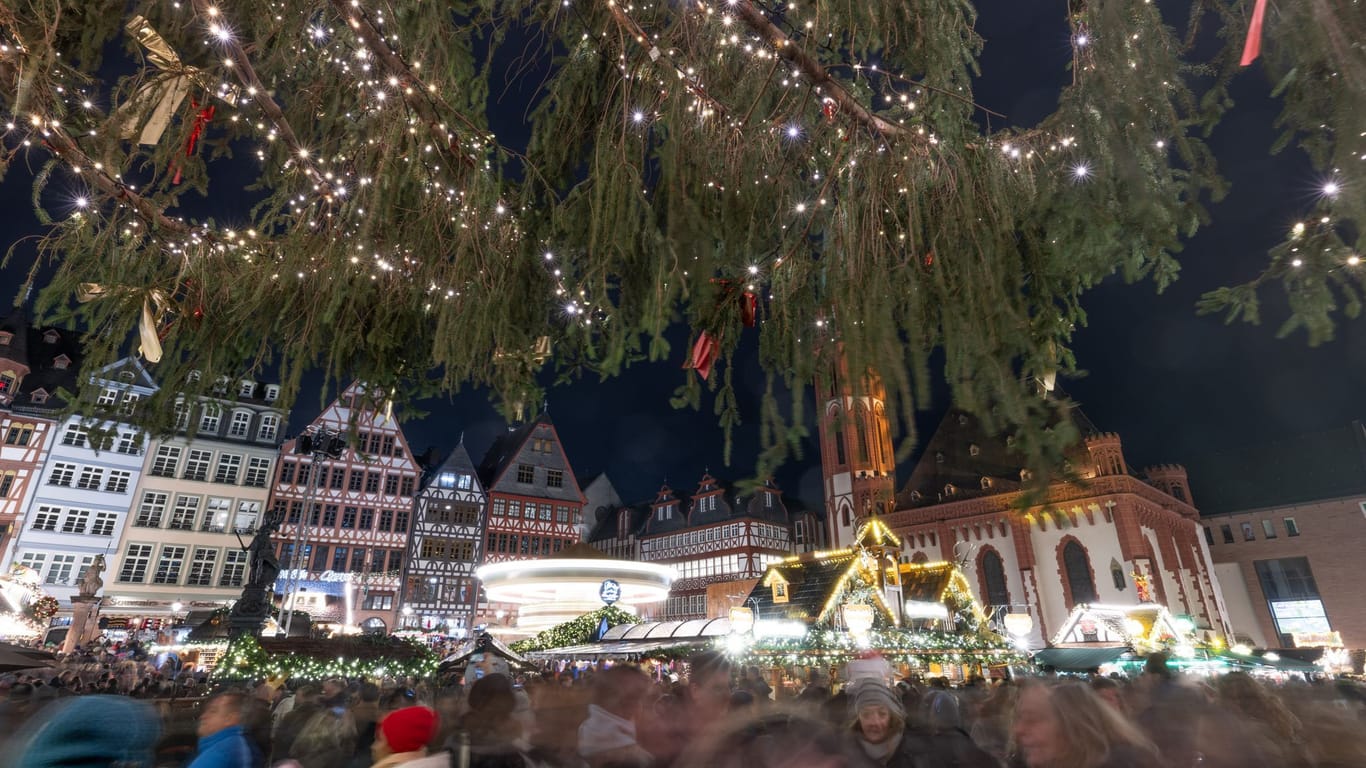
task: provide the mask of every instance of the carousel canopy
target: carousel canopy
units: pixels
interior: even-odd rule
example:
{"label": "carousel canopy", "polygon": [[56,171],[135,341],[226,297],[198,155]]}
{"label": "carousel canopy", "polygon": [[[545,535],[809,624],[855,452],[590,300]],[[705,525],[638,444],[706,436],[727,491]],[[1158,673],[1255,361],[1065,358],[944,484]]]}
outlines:
{"label": "carousel canopy", "polygon": [[531,658],[550,659],[565,658],[576,659],[631,658],[656,651],[708,645],[716,638],[730,635],[731,623],[725,618],[682,621],[650,622],[617,625],[608,630],[599,642],[582,644],[528,653]]}

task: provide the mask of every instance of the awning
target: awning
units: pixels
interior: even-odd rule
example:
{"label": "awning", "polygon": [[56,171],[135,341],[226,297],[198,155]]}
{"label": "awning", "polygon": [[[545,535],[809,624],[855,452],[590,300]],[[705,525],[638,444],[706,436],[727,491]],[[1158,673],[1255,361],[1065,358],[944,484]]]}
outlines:
{"label": "awning", "polygon": [[1087,647],[1047,648],[1034,653],[1033,660],[1036,665],[1051,667],[1065,671],[1087,671],[1115,661],[1131,650],[1126,646],[1105,646],[1101,647]]}
{"label": "awning", "polygon": [[529,658],[544,659],[584,659],[629,658],[660,650],[693,647],[701,647],[710,644],[710,638],[698,638],[660,640],[600,642],[550,649],[526,654]]}

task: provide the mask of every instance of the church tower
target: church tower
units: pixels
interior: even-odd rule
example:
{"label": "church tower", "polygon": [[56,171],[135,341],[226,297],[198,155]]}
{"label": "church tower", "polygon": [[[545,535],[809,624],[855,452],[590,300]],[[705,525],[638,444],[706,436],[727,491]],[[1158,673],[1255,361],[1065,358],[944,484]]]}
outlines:
{"label": "church tower", "polygon": [[890,511],[895,491],[895,459],[885,407],[885,391],[879,376],[870,370],[858,380],[851,376],[846,357],[840,353],[827,380],[817,382],[817,399],[821,407],[819,424],[828,542],[832,548],[852,546],[861,523],[873,515]]}

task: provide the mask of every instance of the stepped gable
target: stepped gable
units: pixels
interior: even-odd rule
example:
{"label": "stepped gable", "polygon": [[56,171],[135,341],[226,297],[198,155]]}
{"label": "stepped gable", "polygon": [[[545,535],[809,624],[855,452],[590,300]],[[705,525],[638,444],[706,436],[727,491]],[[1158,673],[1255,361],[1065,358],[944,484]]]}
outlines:
{"label": "stepped gable", "polygon": [[734,517],[734,509],[727,499],[725,486],[708,472],[704,474],[687,508],[687,518],[686,527],[695,527],[728,521]]}
{"label": "stepped gable", "polygon": [[[696,524],[689,521],[690,501],[685,495],[676,492],[666,484],[662,486],[654,499],[649,503],[644,524],[640,531],[640,535],[655,535],[684,529]],[[674,506],[674,513],[662,519],[655,513],[663,507],[670,504]]]}
{"label": "stepped gable", "polygon": [[[951,409],[944,417],[927,443],[907,482],[897,494],[897,508],[906,508],[942,503],[948,500],[993,495],[1018,490],[1023,484],[1026,461],[1015,448],[1013,436],[992,436],[975,415],[960,409]],[[1091,463],[1086,451],[1086,441],[1115,437],[1099,431],[1078,405],[1067,409],[1067,416],[1082,439],[1075,449],[1074,462],[1086,466]]]}
{"label": "stepped gable", "polygon": [[[786,500],[781,491],[773,480],[769,479],[745,500],[737,503],[744,516],[781,525],[789,525],[792,521],[789,516]],[[770,507],[765,497],[769,494],[773,495],[773,503]]]}

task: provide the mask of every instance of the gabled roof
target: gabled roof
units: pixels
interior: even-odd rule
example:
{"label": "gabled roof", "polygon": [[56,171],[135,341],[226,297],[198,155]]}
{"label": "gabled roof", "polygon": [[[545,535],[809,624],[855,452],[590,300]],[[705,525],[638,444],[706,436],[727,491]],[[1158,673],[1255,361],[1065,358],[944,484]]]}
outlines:
{"label": "gabled roof", "polygon": [[[737,511],[747,517],[783,525],[790,525],[789,511],[781,491],[772,480],[767,480],[763,487],[752,494]],[[773,498],[773,504],[769,507],[767,498],[770,494]]]}
{"label": "gabled roof", "polygon": [[438,484],[442,474],[469,475],[472,479],[472,488],[467,491],[483,495],[484,490],[475,467],[462,441],[455,446],[450,455],[435,469],[429,473],[427,481],[428,487]]}
{"label": "gabled roof", "polygon": [[[69,403],[58,395],[63,391],[74,394],[78,389],[82,355],[80,334],[73,331],[40,327],[28,327],[25,323],[26,330],[25,354],[29,371],[20,384],[17,392],[9,407],[17,412],[42,413],[54,413],[62,411]],[[40,390],[50,395],[45,402],[33,402],[32,395]],[[71,362],[64,368],[57,367],[55,361],[64,355]],[[57,332],[54,341],[47,342],[48,330]],[[13,313],[6,323],[15,318]]]}
{"label": "gabled roof", "polygon": [[[134,356],[129,356],[114,362],[91,374],[92,380],[98,383],[106,382],[144,388],[155,391],[160,387],[140,360]],[[130,378],[123,374],[132,374]]]}
{"label": "gabled roof", "polygon": [[[842,588],[845,576],[855,565],[857,555],[854,550],[840,550],[834,553],[810,554],[772,564],[758,584],[753,588],[746,603],[753,608],[755,620],[791,619],[811,624],[821,620],[823,610],[836,590]],[[776,576],[787,582],[787,603],[775,602],[770,579]]]}
{"label": "gabled roof", "polygon": [[[570,502],[582,504],[585,500],[548,413],[542,413],[537,420],[517,428],[498,438],[489,449],[478,469],[480,480],[487,491]],[[517,482],[516,465],[527,465],[542,470],[559,470],[562,474],[562,487],[553,488],[546,485],[546,471],[535,472],[535,482],[530,484]],[[548,450],[535,450],[537,440],[549,440]]]}
{"label": "gabled roof", "polygon": [[[687,518],[685,527],[693,527],[712,524],[725,521],[734,517],[732,506],[727,499],[726,486],[706,472],[687,507]],[[707,509],[698,509],[704,505],[704,500],[714,498],[714,503],[706,502]]]}
{"label": "gabled roof", "polygon": [[[687,515],[689,501],[687,497],[674,491],[667,485],[663,485],[654,499],[648,505],[646,518],[640,532],[642,536],[659,534],[681,530],[691,527]],[[655,516],[655,510],[667,503],[674,504],[674,513],[668,519],[660,520]]]}
{"label": "gabled roof", "polygon": [[[978,496],[989,496],[1018,490],[1022,485],[1022,472],[1026,467],[1025,458],[1014,448],[1012,435],[991,435],[975,415],[960,409],[951,409],[944,417],[927,443],[907,482],[896,496],[898,509]],[[1078,406],[1074,404],[1067,409],[1066,416],[1083,440],[1101,433]],[[1087,462],[1085,443],[1079,443],[1074,450],[1074,461]]]}

